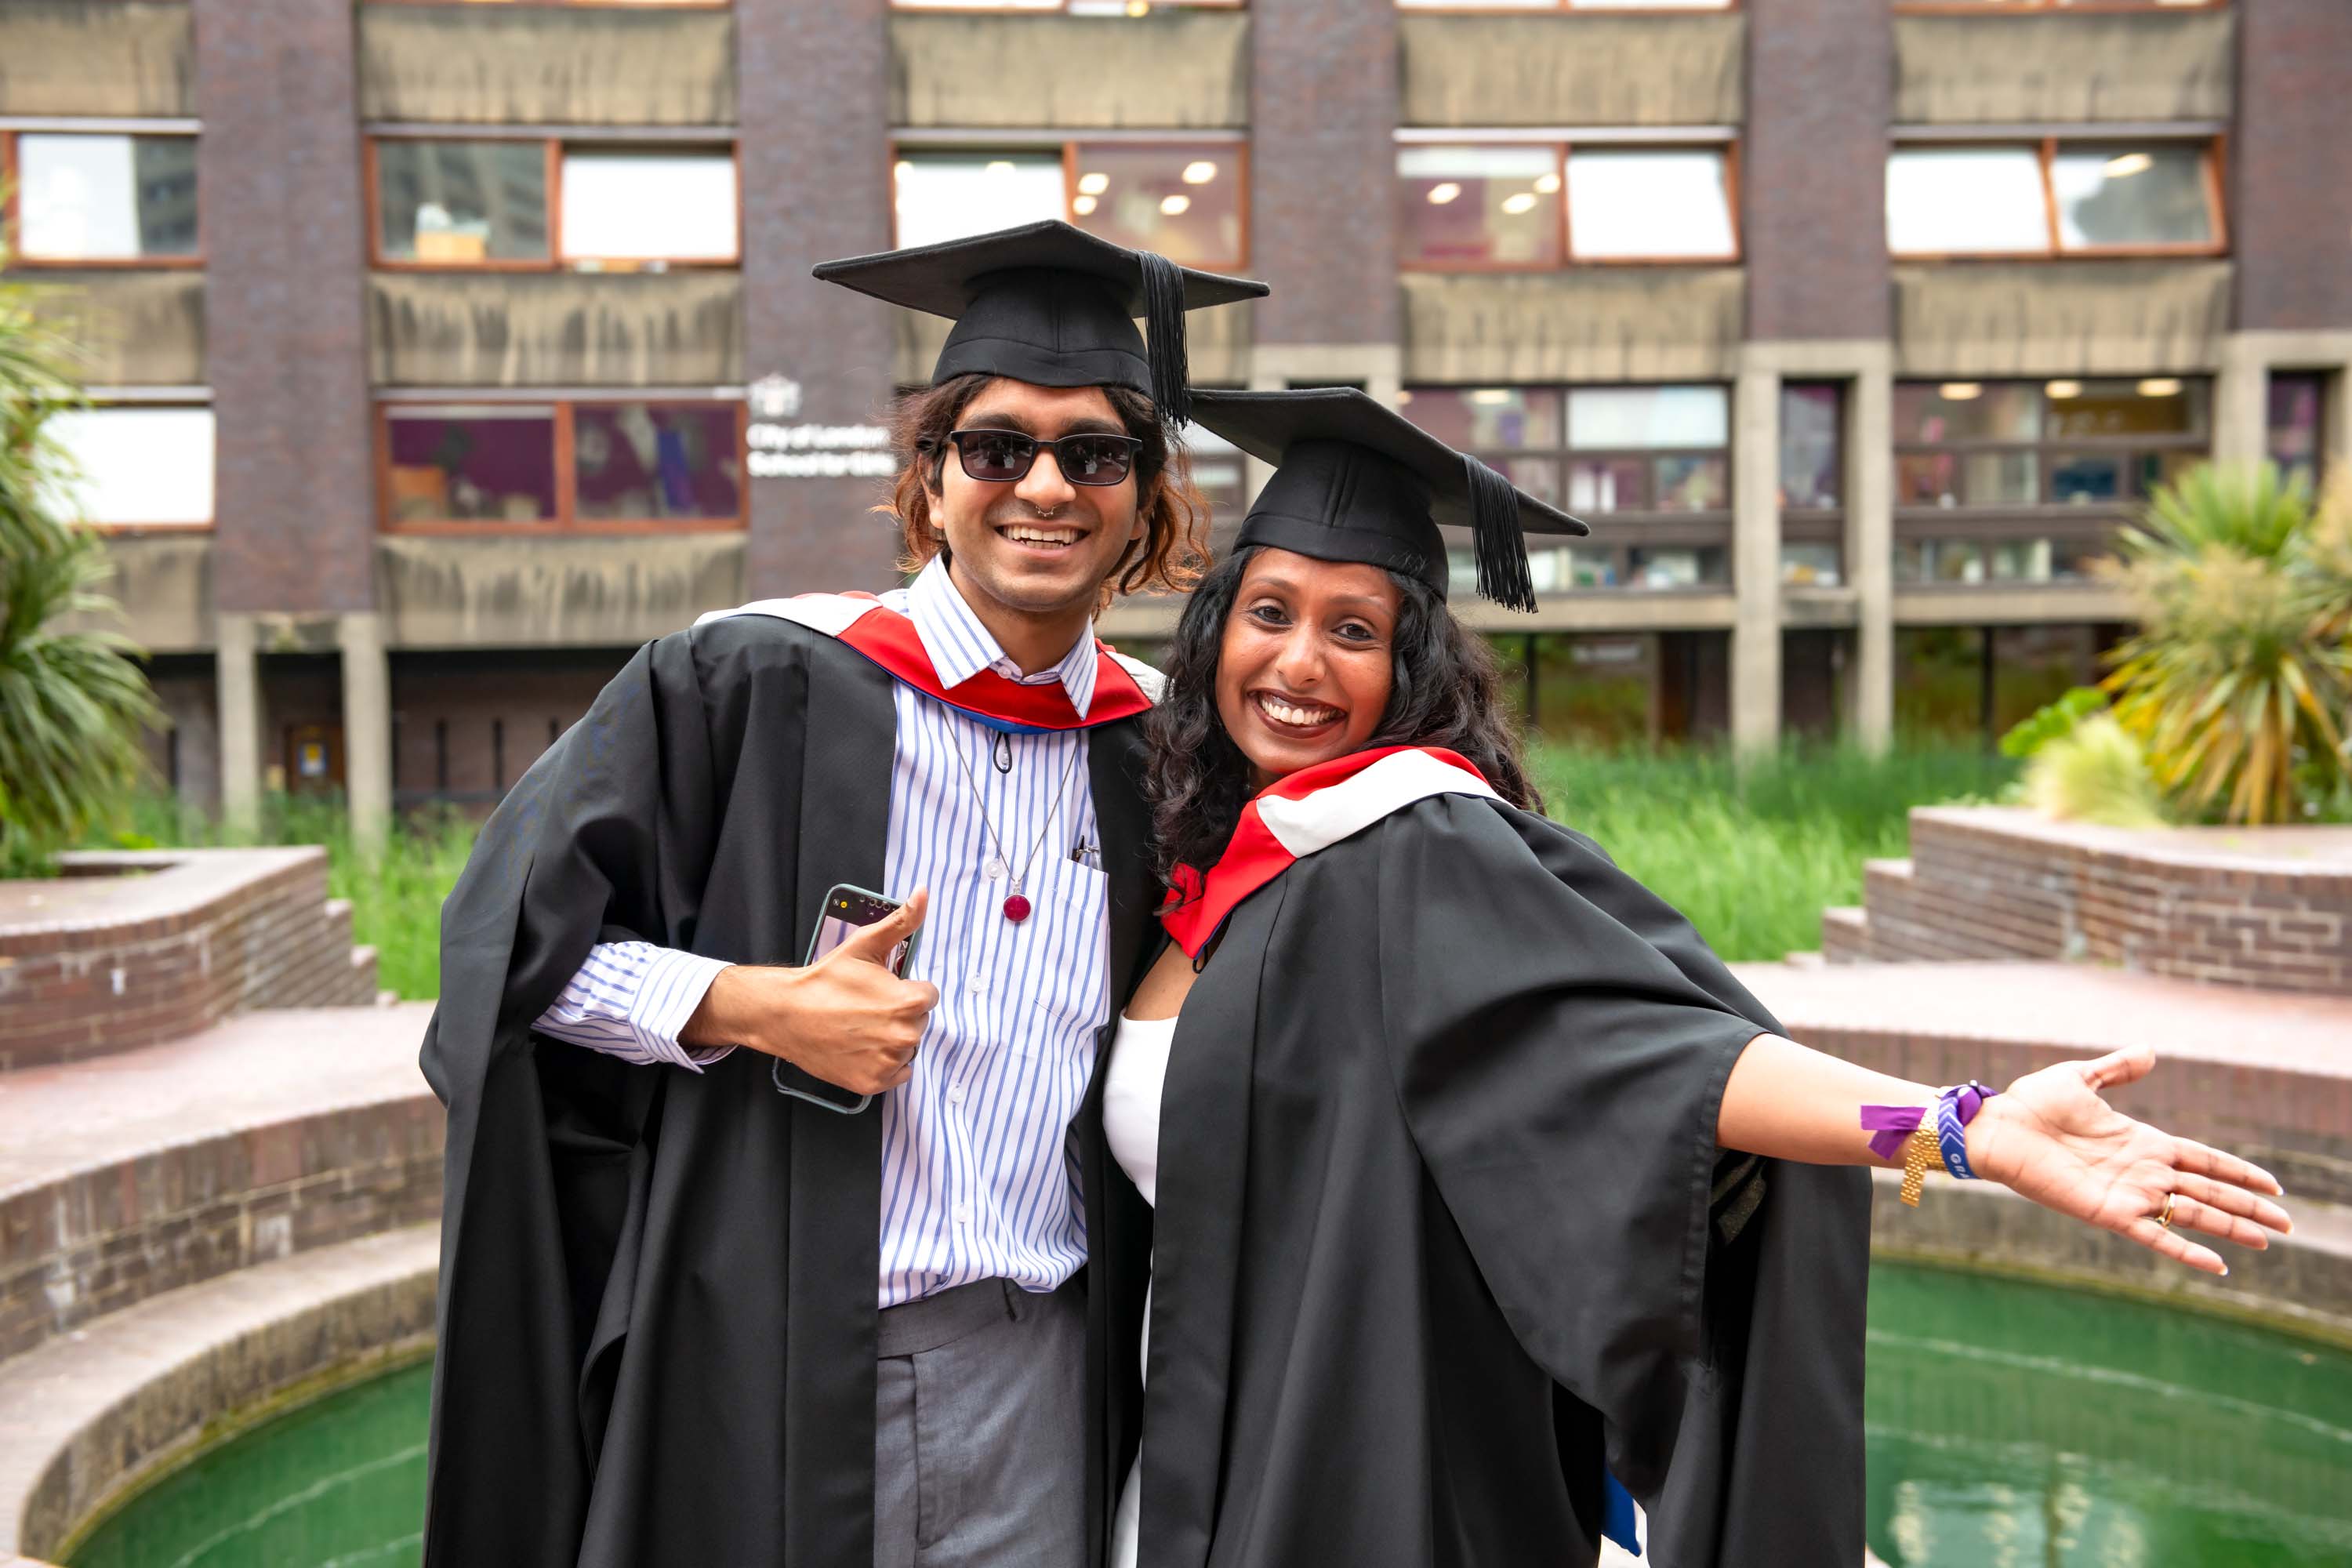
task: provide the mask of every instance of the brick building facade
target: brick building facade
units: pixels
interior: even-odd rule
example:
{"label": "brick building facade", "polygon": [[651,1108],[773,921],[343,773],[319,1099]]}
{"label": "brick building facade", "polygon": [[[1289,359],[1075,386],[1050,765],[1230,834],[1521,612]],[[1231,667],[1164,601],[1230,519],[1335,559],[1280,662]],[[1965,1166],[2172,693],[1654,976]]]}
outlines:
{"label": "brick building facade", "polygon": [[[174,720],[156,755],[183,793],[247,810],[263,786],[344,787],[365,817],[400,801],[495,799],[638,643],[744,597],[888,581],[877,428],[895,387],[925,374],[940,329],[814,284],[814,261],[1046,214],[1273,283],[1271,300],[1209,313],[1194,329],[1195,378],[1231,385],[1360,384],[1598,523],[1589,546],[1538,553],[1537,616],[1488,616],[1538,729],[1604,740],[1993,731],[2094,669],[2124,610],[2091,566],[2152,485],[2206,455],[2316,465],[2352,447],[2352,153],[2335,132],[2352,12],[2341,0],[1312,0],[921,5],[870,1],[15,0],[0,11],[0,170],[15,184],[11,258],[90,339],[93,406],[67,431],[90,475],[87,510],[113,531],[121,594]],[[1229,517],[1255,477],[1230,451],[1198,454]],[[1118,607],[1105,630],[1148,649],[1170,609]]]}

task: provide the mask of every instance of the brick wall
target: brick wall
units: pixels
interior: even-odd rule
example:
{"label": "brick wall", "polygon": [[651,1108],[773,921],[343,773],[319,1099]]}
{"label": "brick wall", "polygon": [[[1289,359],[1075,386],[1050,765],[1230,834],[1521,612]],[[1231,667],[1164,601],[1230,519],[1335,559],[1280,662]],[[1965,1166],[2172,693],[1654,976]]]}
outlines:
{"label": "brick wall", "polygon": [[438,1102],[421,1089],[413,1095],[200,1138],[119,1163],[81,1170],[14,1193],[0,1204],[0,1361],[153,1295],[276,1258],[432,1219],[440,1209],[444,1118]]}
{"label": "brick wall", "polygon": [[1393,5],[1350,0],[1286,0],[1250,9],[1253,36],[1250,257],[1241,271],[1272,284],[1272,297],[1251,306],[1255,342],[1276,344],[1395,343],[1402,331],[1395,256],[1395,153],[1391,132],[1398,121],[1396,19]]}
{"label": "brick wall", "polygon": [[64,880],[11,884],[0,910],[0,1070],[107,1055],[192,1033],[249,1008],[367,1005],[376,996],[373,951],[352,948],[349,904],[326,898],[326,853],[307,847],[76,854],[64,857]]}
{"label": "brick wall", "polygon": [[2352,995],[2352,833],[2328,828],[2186,829],[2143,833],[2054,823],[2006,808],[1932,808],[1910,814],[1911,859],[1868,864],[1862,916],[1832,910],[1823,922],[1823,952],[1832,961],[2088,960],[2134,970],[2212,983]]}
{"label": "brick wall", "polygon": [[1882,5],[1876,17],[1843,0],[1748,0],[1748,110],[1739,174],[1748,289],[1747,335],[1757,340],[1865,339],[1885,337],[1890,326],[1890,298],[1882,180],[1893,68],[1891,40]]}
{"label": "brick wall", "polygon": [[2243,330],[2341,329],[2352,321],[2352,177],[2347,177],[2343,123],[2342,69],[2352,55],[2352,7],[2340,0],[2264,0],[2240,7],[2238,112],[2231,141],[2234,205],[2229,214],[2237,268],[2237,325]]}

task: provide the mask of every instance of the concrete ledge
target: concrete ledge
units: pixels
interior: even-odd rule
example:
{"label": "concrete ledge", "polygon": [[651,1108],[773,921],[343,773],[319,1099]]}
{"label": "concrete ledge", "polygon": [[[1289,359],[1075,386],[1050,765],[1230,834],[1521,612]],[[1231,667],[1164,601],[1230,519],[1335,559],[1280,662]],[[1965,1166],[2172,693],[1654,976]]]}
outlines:
{"label": "concrete ledge", "polygon": [[410,1006],[262,1013],[149,1050],[0,1076],[0,1358],[31,1351],[152,1298],[238,1270],[428,1219],[439,1211],[444,1117],[416,1068],[415,1053],[429,1007]]}
{"label": "concrete ledge", "polygon": [[2352,1210],[2327,1205],[2294,1202],[2295,1233],[2260,1252],[2218,1244],[2232,1272],[2221,1279],[2189,1269],[2122,1237],[2066,1218],[2000,1187],[1933,1179],[1916,1210],[1899,1203],[1900,1173],[1874,1170],[1873,1256],[1944,1263],[2063,1285],[2067,1288],[2139,1298],[2186,1310],[2250,1321],[2352,1348]]}
{"label": "concrete ledge", "polygon": [[348,1243],[297,1259],[267,1265],[156,1298],[78,1336],[0,1365],[0,1563],[12,1552],[60,1557],[102,1514],[163,1469],[303,1398],[424,1353],[433,1328],[439,1226],[427,1225]]}

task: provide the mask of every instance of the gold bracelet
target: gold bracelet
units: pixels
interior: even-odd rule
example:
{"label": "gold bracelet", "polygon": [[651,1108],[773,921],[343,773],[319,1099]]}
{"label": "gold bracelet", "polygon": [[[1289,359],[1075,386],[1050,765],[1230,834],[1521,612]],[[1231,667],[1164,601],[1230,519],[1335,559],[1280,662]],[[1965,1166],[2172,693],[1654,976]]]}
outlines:
{"label": "gold bracelet", "polygon": [[1940,1168],[1943,1163],[1936,1131],[1924,1121],[1905,1141],[1903,1147],[1903,1173],[1900,1189],[1901,1202],[1909,1206],[1919,1207],[1926,1175],[1932,1169]]}

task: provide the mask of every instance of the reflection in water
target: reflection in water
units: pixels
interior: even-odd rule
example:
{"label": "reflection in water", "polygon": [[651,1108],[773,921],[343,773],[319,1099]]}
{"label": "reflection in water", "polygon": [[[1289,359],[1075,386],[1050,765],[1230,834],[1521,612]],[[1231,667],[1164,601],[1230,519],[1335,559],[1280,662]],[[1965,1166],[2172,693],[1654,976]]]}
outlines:
{"label": "reflection in water", "polygon": [[[2352,1356],[2277,1335],[2130,1302],[1932,1269],[1881,1265],[1873,1270],[1867,1399],[1869,1543],[1891,1568],[2339,1568],[2352,1562]],[[162,1482],[104,1528],[72,1562],[79,1568],[411,1568],[418,1562],[429,1368],[418,1365],[329,1398],[226,1446]]]}
{"label": "reflection in water", "polygon": [[75,1568],[414,1568],[420,1559],[431,1365],[420,1363],[320,1401],[216,1449],[167,1478],[104,1526],[71,1561]]}
{"label": "reflection in water", "polygon": [[1895,1568],[2337,1568],[2352,1556],[2352,1358],[2281,1336],[2140,1304],[1937,1270],[1881,1265],[1873,1271],[1866,1414],[1869,1446],[1868,1529],[1871,1546]]}

